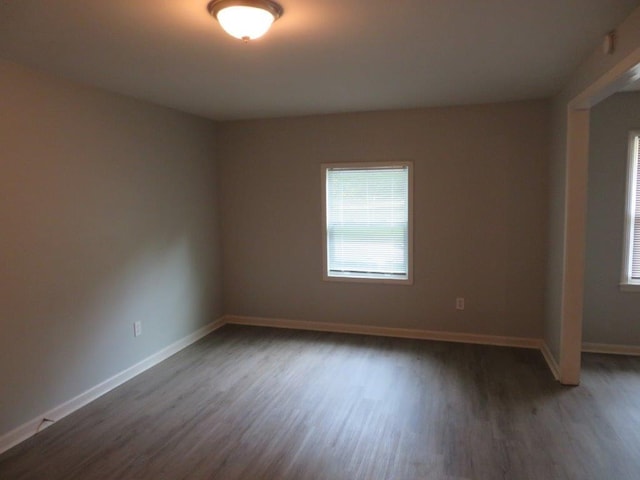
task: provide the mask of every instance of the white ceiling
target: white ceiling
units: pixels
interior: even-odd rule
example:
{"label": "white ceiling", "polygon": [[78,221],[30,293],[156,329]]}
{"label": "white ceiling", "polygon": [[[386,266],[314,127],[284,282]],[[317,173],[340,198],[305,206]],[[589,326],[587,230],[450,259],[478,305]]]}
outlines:
{"label": "white ceiling", "polygon": [[639,0],[281,0],[285,13],[265,37],[247,45],[226,35],[206,11],[207,0],[0,0],[0,57],[100,87],[215,119],[250,118],[492,102],[547,97],[557,92],[573,69],[600,43],[604,34],[622,21],[639,4]]}

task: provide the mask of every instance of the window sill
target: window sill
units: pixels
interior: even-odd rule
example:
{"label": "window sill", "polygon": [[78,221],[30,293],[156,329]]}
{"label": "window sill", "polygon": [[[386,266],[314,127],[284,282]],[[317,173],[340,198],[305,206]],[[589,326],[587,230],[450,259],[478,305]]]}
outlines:
{"label": "window sill", "polygon": [[623,292],[640,292],[640,284],[621,283],[620,286],[620,290]]}
{"label": "window sill", "polygon": [[334,282],[353,283],[383,284],[394,285],[403,285],[408,286],[413,285],[413,278],[405,279],[379,278],[363,277],[332,276],[329,276],[325,274],[323,277],[324,281]]}

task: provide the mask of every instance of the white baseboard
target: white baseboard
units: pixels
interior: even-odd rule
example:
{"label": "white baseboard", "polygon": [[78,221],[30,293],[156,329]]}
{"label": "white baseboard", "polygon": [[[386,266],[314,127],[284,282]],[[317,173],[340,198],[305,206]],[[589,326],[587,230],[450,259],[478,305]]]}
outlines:
{"label": "white baseboard", "polygon": [[560,369],[558,364],[554,356],[551,351],[546,342],[543,341],[540,348],[542,354],[545,360],[555,379],[559,381],[560,379]]}
{"label": "white baseboard", "polygon": [[226,324],[232,324],[304,330],[322,331],[338,333],[347,333],[380,336],[416,339],[432,340],[465,343],[537,349],[541,348],[542,340],[534,338],[498,336],[490,335],[411,329],[348,324],[303,321],[230,315],[225,315],[224,319]]}
{"label": "white baseboard", "polygon": [[630,345],[611,344],[591,343],[586,342],[582,344],[582,352],[589,353],[595,353],[614,354],[621,355],[640,356],[640,346]]}
{"label": "white baseboard", "polygon": [[223,317],[201,328],[132,366],[62,404],[55,407],[5,434],[0,437],[0,454],[36,434],[40,425],[42,430],[52,424],[52,422],[43,422],[44,417],[56,422],[136,376],[166,359],[200,339],[215,330],[223,326],[225,322]]}

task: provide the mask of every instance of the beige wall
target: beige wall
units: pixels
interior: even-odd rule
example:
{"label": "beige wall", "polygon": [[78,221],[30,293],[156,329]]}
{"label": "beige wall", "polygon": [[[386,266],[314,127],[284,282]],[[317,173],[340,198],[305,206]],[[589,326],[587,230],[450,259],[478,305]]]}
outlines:
{"label": "beige wall", "polygon": [[[545,100],[519,103],[392,112],[337,115],[224,123],[219,130],[220,187],[224,260],[224,300],[226,313],[252,316],[529,337],[541,337],[544,308],[544,278],[546,259],[549,108]],[[327,282],[322,280],[320,163],[329,162],[373,161],[392,159],[413,160],[415,167],[415,213],[414,286],[404,286]],[[456,296],[466,297],[466,310],[458,313],[454,308]]]}
{"label": "beige wall", "polygon": [[593,108],[591,112],[587,233],[583,338],[585,342],[630,345],[640,345],[640,292],[622,292],[619,287],[621,275],[624,231],[625,202],[628,149],[628,135],[631,130],[640,130],[640,92],[616,94]]}
{"label": "beige wall", "polygon": [[[95,89],[87,88],[0,61],[0,435],[69,399],[216,319],[221,314],[220,273],[216,180],[212,122]],[[143,336],[134,339],[132,324],[143,320]]]}

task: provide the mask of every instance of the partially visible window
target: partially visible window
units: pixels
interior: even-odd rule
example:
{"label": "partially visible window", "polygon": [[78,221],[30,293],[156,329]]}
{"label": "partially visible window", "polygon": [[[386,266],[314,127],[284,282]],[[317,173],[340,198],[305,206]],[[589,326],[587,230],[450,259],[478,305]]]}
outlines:
{"label": "partially visible window", "polygon": [[324,223],[324,278],[330,280],[351,280],[411,284],[412,208],[412,173],[410,161],[389,163],[322,164]]}
{"label": "partially visible window", "polygon": [[639,166],[640,160],[640,131],[635,131],[630,133],[629,140],[629,149],[627,183],[626,213],[625,222],[625,243],[623,255],[623,262],[622,285],[623,289],[634,290],[640,290],[640,194],[639,190],[640,184],[640,170]]}

